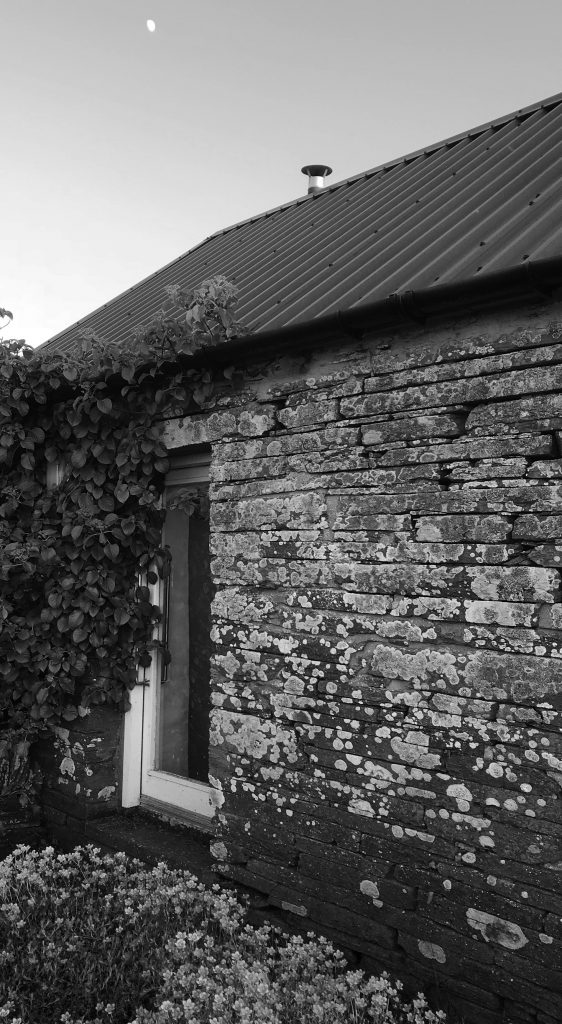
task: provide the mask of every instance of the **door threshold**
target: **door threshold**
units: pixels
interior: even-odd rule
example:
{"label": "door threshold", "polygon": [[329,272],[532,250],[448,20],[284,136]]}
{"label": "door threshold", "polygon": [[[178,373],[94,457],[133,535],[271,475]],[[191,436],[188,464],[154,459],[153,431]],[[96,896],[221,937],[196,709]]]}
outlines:
{"label": "door threshold", "polygon": [[141,795],[139,809],[150,813],[171,824],[182,825],[212,836],[216,834],[217,829],[216,820],[193,811],[189,811],[149,796]]}

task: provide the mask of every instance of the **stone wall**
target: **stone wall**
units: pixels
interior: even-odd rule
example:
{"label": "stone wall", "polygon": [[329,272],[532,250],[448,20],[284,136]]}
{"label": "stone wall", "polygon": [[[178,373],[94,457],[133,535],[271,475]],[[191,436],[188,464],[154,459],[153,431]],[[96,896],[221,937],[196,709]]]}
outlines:
{"label": "stone wall", "polygon": [[121,775],[121,745],[122,719],[117,710],[102,707],[92,708],[88,715],[69,724],[67,728],[55,727],[53,738],[47,737],[35,744],[33,751],[34,761],[40,768],[43,778],[41,804],[44,820],[50,835],[65,847],[84,842],[88,822],[115,812],[120,807],[119,790]]}
{"label": "stone wall", "polygon": [[553,1024],[562,1017],[560,792],[562,772],[560,733],[562,509],[562,330],[553,325],[559,310],[527,310],[361,342],[342,338],[330,352],[254,364],[210,415],[168,425],[169,447],[211,441],[214,616],[212,774],[223,795],[219,835],[213,849],[223,875],[262,892],[270,905],[290,912],[302,926],[319,927],[359,953],[362,965],[429,985],[467,1021]]}
{"label": "stone wall", "polygon": [[[214,614],[212,777],[223,796],[214,855],[222,875],[262,893],[264,905],[282,910],[298,927],[322,930],[356,953],[359,964],[375,972],[386,968],[418,987],[423,984],[470,1024],[554,1024],[562,1017],[560,795],[562,768],[559,730],[562,603],[562,353],[561,308],[530,309],[359,341],[343,336],[321,352],[256,360],[236,375],[208,412],[167,424],[168,448],[210,443]],[[61,832],[119,804],[119,722],[100,710],[43,754],[48,815]]]}
{"label": "stone wall", "polygon": [[29,759],[29,741],[25,738],[5,729],[0,728],[0,861],[19,844],[37,845],[41,838],[41,829],[39,825],[35,796],[36,775]]}

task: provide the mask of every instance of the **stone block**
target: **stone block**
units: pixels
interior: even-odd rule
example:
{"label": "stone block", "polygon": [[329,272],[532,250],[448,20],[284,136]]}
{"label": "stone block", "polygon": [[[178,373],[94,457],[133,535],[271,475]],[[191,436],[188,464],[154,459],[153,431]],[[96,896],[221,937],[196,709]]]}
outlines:
{"label": "stone block", "polygon": [[[396,442],[418,440],[435,437],[439,438],[456,437],[462,433],[462,417],[448,414],[436,416],[417,416],[364,425],[362,429],[362,439],[364,445],[379,448]],[[361,399],[349,408],[362,409]]]}
{"label": "stone block", "polygon": [[554,515],[524,514],[516,518],[514,522],[513,531],[512,535],[514,539],[522,539],[534,541],[549,540],[556,540],[562,537],[562,515]]}
{"label": "stone block", "polygon": [[337,420],[339,415],[338,400],[334,399],[306,401],[293,404],[288,404],[277,413],[278,422],[290,430],[296,430]]}

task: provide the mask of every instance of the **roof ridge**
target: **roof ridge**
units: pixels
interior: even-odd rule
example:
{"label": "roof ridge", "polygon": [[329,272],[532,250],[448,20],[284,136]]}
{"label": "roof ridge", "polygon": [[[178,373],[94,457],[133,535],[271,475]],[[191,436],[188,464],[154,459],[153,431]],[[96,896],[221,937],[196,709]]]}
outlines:
{"label": "roof ridge", "polygon": [[304,195],[258,214],[234,223],[207,236],[203,242],[207,242],[214,238],[220,237],[243,226],[260,220],[311,199],[318,199],[349,183],[370,177],[379,172],[411,161],[419,156],[431,154],[455,143],[482,133],[488,129],[502,126],[519,117],[527,117],[538,110],[550,108],[562,102],[562,91],[552,96],[464,131],[404,155],[385,162],[372,168],[327,185],[318,193]]}

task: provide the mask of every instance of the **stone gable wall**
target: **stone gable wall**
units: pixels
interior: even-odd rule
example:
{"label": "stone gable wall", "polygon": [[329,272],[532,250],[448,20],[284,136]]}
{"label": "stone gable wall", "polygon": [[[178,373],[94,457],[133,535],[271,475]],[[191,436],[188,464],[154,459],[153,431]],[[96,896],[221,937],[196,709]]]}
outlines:
{"label": "stone gable wall", "polygon": [[348,339],[329,352],[255,366],[223,412],[168,426],[169,445],[212,441],[212,527],[215,583],[214,624],[212,772],[223,792],[219,838],[213,848],[224,875],[261,891],[270,904],[290,912],[304,926],[320,927],[360,954],[363,965],[433,985],[469,1022],[553,1022],[562,1018],[560,793],[562,782],[560,723],[562,651],[562,333],[553,313],[528,310],[428,331],[409,331],[358,346]]}
{"label": "stone gable wall", "polygon": [[[522,310],[359,341],[347,337],[312,355],[266,356],[236,374],[208,412],[166,424],[168,449],[210,443],[214,644],[211,773],[222,799],[214,855],[221,874],[262,893],[264,905],[281,910],[300,927],[321,929],[357,954],[359,964],[375,972],[385,968],[417,986],[424,985],[470,1024],[554,1024],[562,1018],[560,793],[562,782],[560,725],[562,650],[562,309]],[[83,736],[62,735],[53,763],[58,782],[45,797],[52,821],[67,829],[77,799],[81,820],[118,805],[119,722],[99,711]]]}

